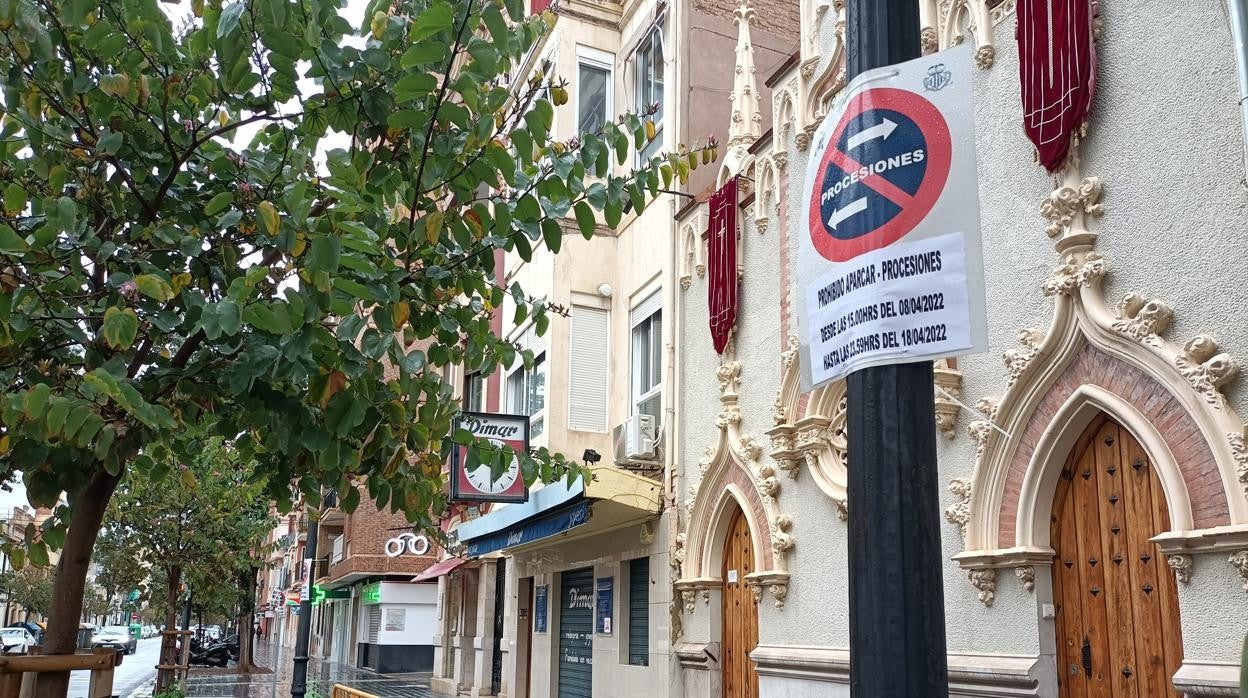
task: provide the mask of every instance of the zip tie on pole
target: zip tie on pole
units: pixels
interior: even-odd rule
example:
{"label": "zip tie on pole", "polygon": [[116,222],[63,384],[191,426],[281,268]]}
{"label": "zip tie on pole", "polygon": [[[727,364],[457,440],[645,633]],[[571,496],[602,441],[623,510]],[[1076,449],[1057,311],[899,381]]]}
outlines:
{"label": "zip tie on pole", "polygon": [[[958,405],[969,412],[982,415],[982,413],[977,409],[967,405],[944,389],[938,385],[934,388],[941,393],[944,397]],[[1012,438],[1009,433],[997,425],[991,419],[984,416],[981,421],[985,421],[995,430],[1007,438]]]}

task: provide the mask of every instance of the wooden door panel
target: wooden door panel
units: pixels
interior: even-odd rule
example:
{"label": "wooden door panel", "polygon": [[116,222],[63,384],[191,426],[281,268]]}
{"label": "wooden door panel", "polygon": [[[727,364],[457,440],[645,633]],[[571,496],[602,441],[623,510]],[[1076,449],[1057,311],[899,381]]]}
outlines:
{"label": "wooden door panel", "polygon": [[1117,423],[1105,421],[1093,441],[1096,465],[1094,471],[1097,482],[1097,505],[1099,509],[1101,548],[1098,566],[1102,568],[1105,584],[1103,591],[1106,614],[1109,653],[1095,668],[1094,673],[1106,676],[1113,688],[1111,695],[1118,697],[1139,697],[1137,672],[1133,666],[1136,649],[1132,603],[1133,591],[1130,581],[1130,568],[1111,561],[1125,559],[1127,552],[1126,539],[1128,535],[1121,484],[1123,478],[1120,462],[1121,437]]}
{"label": "wooden door panel", "polygon": [[1052,568],[1061,698],[1145,698],[1177,696],[1169,680],[1182,662],[1182,648],[1175,580],[1156,545],[1148,541],[1158,532],[1170,530],[1164,494],[1143,449],[1127,429],[1104,417],[1094,421],[1079,439],[1063,471],[1054,496],[1051,535],[1055,556]]}
{"label": "wooden door panel", "polygon": [[722,603],[722,667],[723,698],[758,698],[758,676],[748,654],[756,647],[758,641],[757,608],[752,592],[745,577],[754,571],[754,557],[748,522],[738,511],[730,523],[724,544],[722,577],[723,582]]}

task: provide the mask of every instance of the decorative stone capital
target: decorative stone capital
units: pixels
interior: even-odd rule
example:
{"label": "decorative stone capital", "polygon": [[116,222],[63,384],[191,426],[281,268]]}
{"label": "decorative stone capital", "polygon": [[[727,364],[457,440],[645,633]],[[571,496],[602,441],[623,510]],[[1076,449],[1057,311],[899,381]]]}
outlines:
{"label": "decorative stone capital", "polygon": [[1243,580],[1243,589],[1248,593],[1248,550],[1241,550],[1231,554],[1227,561],[1232,565]]}
{"label": "decorative stone capital", "polygon": [[1105,275],[1105,265],[1100,255],[1090,251],[1083,252],[1071,252],[1065,255],[1061,264],[1043,284],[1042,288],[1045,296],[1071,295],[1081,288],[1097,281]]}
{"label": "decorative stone capital", "polygon": [[[937,429],[948,438],[954,438],[956,431],[956,420],[960,407],[956,400],[960,400],[962,396],[962,372],[948,367],[948,361],[938,361],[934,370],[934,381],[936,386],[941,389],[935,392],[935,418]],[[944,393],[948,393],[948,398]]]}
{"label": "decorative stone capital", "polygon": [[[775,600],[774,605],[776,609],[782,609],[787,598],[788,588],[790,577],[787,572],[770,571],[754,573],[746,575],[745,579],[748,584],[759,590],[765,588]],[[760,590],[755,595],[756,600],[761,602],[762,595]]]}
{"label": "decorative stone capital", "polygon": [[1030,565],[1026,565],[1015,568],[1015,574],[1025,591],[1029,593],[1034,592],[1035,584],[1035,568]]}
{"label": "decorative stone capital", "polygon": [[987,607],[991,607],[995,599],[996,580],[997,570],[993,568],[986,569],[973,569],[968,572],[968,577],[971,583],[978,591],[978,600]]}
{"label": "decorative stone capital", "polygon": [[1178,582],[1182,584],[1190,584],[1193,561],[1191,555],[1181,554],[1172,554],[1167,557],[1167,564],[1173,571]]}

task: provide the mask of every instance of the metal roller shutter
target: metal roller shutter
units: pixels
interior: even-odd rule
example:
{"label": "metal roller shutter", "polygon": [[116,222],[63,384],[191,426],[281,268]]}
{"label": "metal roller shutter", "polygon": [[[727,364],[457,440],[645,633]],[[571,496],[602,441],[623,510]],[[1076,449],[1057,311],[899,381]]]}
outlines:
{"label": "metal roller shutter", "polygon": [[628,631],[628,664],[644,666],[648,665],[649,578],[649,558],[638,558],[629,562],[629,593],[628,606],[629,610]]}
{"label": "metal roller shutter", "polygon": [[593,571],[591,567],[562,573],[560,598],[558,698],[592,698],[593,595]]}

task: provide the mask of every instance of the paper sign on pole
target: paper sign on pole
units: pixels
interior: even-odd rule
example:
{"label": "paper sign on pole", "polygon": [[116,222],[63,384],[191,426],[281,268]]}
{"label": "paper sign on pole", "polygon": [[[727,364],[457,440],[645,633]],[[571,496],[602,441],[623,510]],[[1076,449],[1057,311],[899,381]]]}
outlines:
{"label": "paper sign on pole", "polygon": [[802,218],[797,275],[803,305],[801,342],[805,350],[804,374],[812,388],[868,366],[925,360],[984,351],[987,345],[971,82],[973,68],[969,44],[916,60],[862,73],[842,92],[813,137],[801,204]]}

